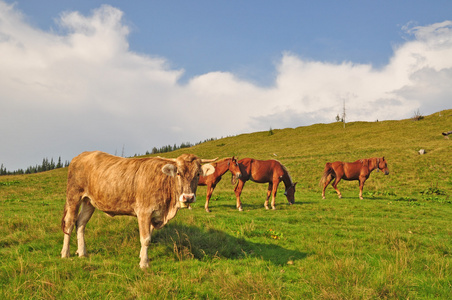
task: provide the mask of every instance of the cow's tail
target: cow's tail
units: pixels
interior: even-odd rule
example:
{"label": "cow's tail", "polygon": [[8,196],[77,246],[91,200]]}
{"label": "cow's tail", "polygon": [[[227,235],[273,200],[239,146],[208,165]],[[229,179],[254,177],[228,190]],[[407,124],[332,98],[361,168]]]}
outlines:
{"label": "cow's tail", "polygon": [[319,185],[323,187],[325,183],[325,182],[329,182],[333,178],[335,173],[331,163],[326,163],[324,171],[319,183]]}
{"label": "cow's tail", "polygon": [[65,226],[66,224],[65,219],[67,212],[67,205],[65,204],[63,216],[61,222],[61,227],[64,234],[71,235],[65,231]]}

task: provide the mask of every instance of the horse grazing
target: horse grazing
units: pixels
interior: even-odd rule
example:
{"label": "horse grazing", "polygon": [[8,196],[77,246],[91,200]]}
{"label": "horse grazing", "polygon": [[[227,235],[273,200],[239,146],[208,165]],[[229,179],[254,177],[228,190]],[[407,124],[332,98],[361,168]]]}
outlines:
{"label": "horse grazing", "polygon": [[323,185],[322,198],[325,199],[325,190],[332,179],[335,179],[332,185],[341,199],[342,195],[336,187],[341,179],[352,181],[350,180],[359,180],[359,189],[360,187],[359,198],[362,200],[363,187],[365,182],[369,177],[371,172],[376,169],[384,171],[385,176],[389,174],[387,163],[384,157],[378,158],[361,159],[351,163],[338,161],[331,163],[326,163],[323,175],[320,181],[320,185]]}
{"label": "horse grazing", "polygon": [[206,197],[205,210],[210,213],[209,206],[209,201],[216,186],[220,181],[225,173],[229,170],[232,174],[231,182],[232,184],[235,177],[237,179],[241,177],[241,172],[236,158],[232,157],[233,158],[226,158],[212,164],[215,168],[215,172],[208,176],[200,176],[198,183],[199,186],[207,186]]}
{"label": "horse grazing", "polygon": [[279,162],[275,160],[258,160],[250,158],[245,158],[238,161],[240,169],[242,175],[239,179],[238,183],[234,190],[236,195],[237,203],[237,207],[239,211],[243,211],[240,196],[246,181],[250,180],[257,183],[269,183],[266,200],[264,205],[266,209],[269,209],[268,204],[270,196],[272,196],[272,201],[271,203],[272,209],[276,209],[275,204],[275,199],[279,183],[283,181],[285,185],[285,195],[289,203],[292,204],[295,202],[294,196],[295,192],[295,187],[297,183],[293,183],[291,178],[286,168]]}

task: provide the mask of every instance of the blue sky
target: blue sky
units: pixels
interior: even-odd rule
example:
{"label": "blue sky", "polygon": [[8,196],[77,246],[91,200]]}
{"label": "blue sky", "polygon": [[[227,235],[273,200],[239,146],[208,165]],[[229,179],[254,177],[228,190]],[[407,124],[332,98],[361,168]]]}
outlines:
{"label": "blue sky", "polygon": [[[126,156],[144,152],[154,147],[264,130],[333,122],[345,100],[348,119],[369,121],[411,117],[416,109],[425,114],[451,108],[452,50],[452,1],[99,1],[0,1],[0,70],[0,106],[1,112],[0,127],[17,125],[0,136],[7,146],[0,150],[0,162],[9,170],[26,167],[40,162],[44,156],[68,160],[84,150],[99,150],[120,154],[124,146]],[[234,119],[229,116],[231,108],[236,111]],[[236,155],[245,156],[244,150],[238,149]]]}
{"label": "blue sky", "polygon": [[355,63],[371,63],[375,68],[387,64],[393,52],[393,47],[410,38],[402,29],[405,26],[420,26],[444,21],[452,17],[452,1],[267,1],[109,1],[85,0],[9,1],[25,14],[30,23],[44,30],[59,30],[54,21],[63,11],[77,11],[88,16],[91,11],[103,4],[110,4],[124,12],[123,21],[131,30],[129,37],[130,49],[141,53],[165,57],[169,62],[172,68],[185,70],[184,79],[213,71],[227,71],[264,84],[271,83],[274,73],[274,63],[278,61],[284,51],[292,52],[306,59],[333,62],[351,61]]}

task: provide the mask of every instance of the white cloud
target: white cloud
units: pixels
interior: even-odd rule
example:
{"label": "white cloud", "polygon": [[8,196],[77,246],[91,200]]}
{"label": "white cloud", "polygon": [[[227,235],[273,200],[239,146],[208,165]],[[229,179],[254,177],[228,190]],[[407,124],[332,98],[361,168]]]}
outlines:
{"label": "white cloud", "polygon": [[58,22],[59,30],[51,32],[33,28],[15,8],[0,1],[0,127],[6,129],[0,132],[1,143],[0,160],[10,170],[37,164],[45,156],[56,158],[61,155],[68,160],[82,151],[97,149],[120,154],[124,145],[126,154],[143,153],[155,146],[185,142],[196,142],[205,139],[273,128],[295,127],[320,122],[331,122],[342,109],[342,102],[346,102],[348,120],[396,119],[410,117],[417,108],[424,114],[450,108],[452,69],[452,21],[406,29],[415,38],[397,47],[388,65],[378,70],[369,65],[344,62],[339,64],[303,60],[295,54],[284,52],[276,67],[277,77],[273,85],[268,87],[259,86],[226,72],[211,72],[192,78],[185,84],[178,83],[184,71],[171,69],[165,58],[135,53],[129,49],[128,40],[129,29],[122,21],[122,11],[107,5],[101,6],[86,17],[76,12],[62,14]]}

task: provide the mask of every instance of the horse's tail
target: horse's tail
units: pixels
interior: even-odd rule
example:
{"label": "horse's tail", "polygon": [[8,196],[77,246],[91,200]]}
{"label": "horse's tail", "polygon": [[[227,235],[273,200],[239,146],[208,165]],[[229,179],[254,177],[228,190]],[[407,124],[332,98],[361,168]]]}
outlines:
{"label": "horse's tail", "polygon": [[322,178],[320,180],[319,185],[322,186],[327,182],[331,180],[331,179],[335,173],[333,168],[332,167],[332,163],[326,163],[323,174]]}

